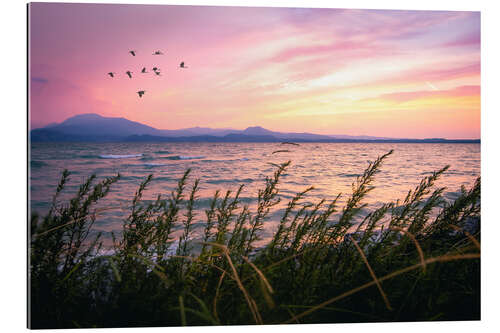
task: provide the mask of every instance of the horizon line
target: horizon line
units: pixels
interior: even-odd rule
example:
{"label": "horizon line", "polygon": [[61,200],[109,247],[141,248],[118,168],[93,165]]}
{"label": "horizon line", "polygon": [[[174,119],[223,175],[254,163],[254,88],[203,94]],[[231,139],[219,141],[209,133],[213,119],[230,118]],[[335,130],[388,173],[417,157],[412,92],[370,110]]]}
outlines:
{"label": "horizon line", "polygon": [[[121,116],[106,116],[93,112],[86,113],[82,113],[74,115],[58,122],[53,122],[42,125],[35,125],[35,128],[28,117],[29,130],[43,129],[52,124],[59,125],[72,118],[84,115],[96,115],[103,118],[122,119],[150,127],[157,130],[177,131],[193,129],[194,128],[202,128],[214,130],[228,130],[243,131],[252,128],[261,128],[268,131],[286,134],[292,133],[301,134],[308,134],[324,136],[332,136],[330,137],[338,136],[361,137],[368,137],[379,138],[379,140],[430,140],[434,139],[447,140],[461,140],[474,141],[481,140],[481,137],[469,138],[450,138],[437,136],[422,138],[400,137],[391,137],[380,135],[356,134],[320,134],[312,132],[302,131],[301,132],[295,131],[279,131],[267,128],[260,125],[250,125],[242,129],[221,127],[222,128],[196,125],[188,127],[172,129],[164,128],[160,128]],[[202,134],[206,136],[211,134]]]}

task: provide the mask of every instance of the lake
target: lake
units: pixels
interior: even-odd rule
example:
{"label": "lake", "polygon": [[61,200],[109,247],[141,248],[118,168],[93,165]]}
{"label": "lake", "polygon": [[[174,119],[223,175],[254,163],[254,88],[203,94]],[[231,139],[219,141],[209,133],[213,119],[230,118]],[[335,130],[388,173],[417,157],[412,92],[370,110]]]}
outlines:
{"label": "lake", "polygon": [[[188,191],[196,178],[200,178],[200,189],[196,206],[195,233],[200,232],[210,200],[216,190],[237,190],[240,184],[245,184],[241,197],[243,205],[255,206],[258,190],[264,188],[266,176],[272,176],[275,168],[272,164],[293,161],[282,178],[279,186],[282,202],[265,223],[264,238],[272,233],[286,204],[296,193],[313,185],[314,189],[303,202],[315,203],[324,198],[333,199],[338,193],[342,193],[339,203],[341,208],[351,192],[351,185],[371,161],[393,149],[394,153],[386,159],[373,184],[375,188],[364,201],[368,203],[367,210],[371,210],[386,202],[404,199],[409,190],[417,186],[421,179],[449,164],[450,168],[435,185],[445,186],[444,197],[449,201],[458,197],[461,184],[469,188],[480,174],[480,144],[414,144],[392,143],[302,143],[298,146],[272,143],[78,143],[33,143],[30,152],[30,207],[32,212],[45,213],[49,208],[63,169],[68,169],[71,173],[70,180],[59,201],[72,197],[86,178],[95,173],[99,180],[119,173],[123,176],[112,188],[108,195],[98,206],[111,208],[99,216],[95,225],[95,231],[102,231],[105,237],[112,231],[121,232],[121,219],[126,216],[136,189],[149,173],[154,176],[144,195],[144,200],[154,200],[159,193],[166,197],[175,188],[177,181],[189,167],[192,171],[187,186]],[[289,150],[274,153],[278,150]]]}

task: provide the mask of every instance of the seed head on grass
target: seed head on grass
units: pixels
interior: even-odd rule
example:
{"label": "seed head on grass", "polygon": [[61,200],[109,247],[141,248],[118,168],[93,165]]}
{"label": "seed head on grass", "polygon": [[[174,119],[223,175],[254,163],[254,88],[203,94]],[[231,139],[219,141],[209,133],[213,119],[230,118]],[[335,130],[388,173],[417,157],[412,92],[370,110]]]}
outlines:
{"label": "seed head on grass", "polygon": [[[41,328],[99,327],[124,326],[131,322],[162,326],[181,325],[345,322],[386,320],[392,317],[389,307],[399,309],[395,315],[398,320],[432,320],[438,312],[442,319],[477,319],[479,315],[480,201],[480,179],[468,190],[464,189],[454,202],[444,202],[442,188],[432,188],[435,181],[446,169],[442,169],[423,180],[415,190],[410,191],[400,208],[396,203],[385,203],[373,210],[356,226],[359,210],[367,207],[362,201],[373,188],[372,182],[383,161],[392,151],[375,160],[353,184],[353,192],[343,208],[337,206],[340,195],[305,203],[312,187],[297,193],[283,210],[275,231],[265,246],[257,246],[267,219],[280,201],[279,181],[289,163],[280,164],[258,193],[256,207],[241,204],[242,185],[235,191],[215,192],[206,210],[200,238],[201,250],[195,246],[195,221],[199,220],[197,200],[198,181],[190,182],[188,169],[170,195],[158,195],[155,201],[142,201],[153,177],[148,175],[135,193],[129,213],[123,222],[123,234],[113,235],[113,253],[101,254],[102,244],[99,234],[92,239],[92,229],[101,212],[93,206],[105,197],[117,177],[97,182],[95,176],[87,179],[66,204],[58,202],[58,193],[63,191],[70,172],[64,172],[49,214],[44,217],[33,215],[30,245],[30,262],[32,327]],[[173,242],[180,242],[176,252],[168,250]],[[175,230],[182,234],[178,240],[172,236]],[[343,302],[337,307],[329,306],[335,302]],[[415,271],[422,268],[425,274]],[[333,215],[339,209],[340,216]]]}

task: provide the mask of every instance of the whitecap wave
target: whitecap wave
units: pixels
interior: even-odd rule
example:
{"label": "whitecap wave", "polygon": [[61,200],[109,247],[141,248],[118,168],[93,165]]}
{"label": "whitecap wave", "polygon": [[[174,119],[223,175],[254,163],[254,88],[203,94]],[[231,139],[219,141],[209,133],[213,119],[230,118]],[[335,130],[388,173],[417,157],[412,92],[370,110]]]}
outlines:
{"label": "whitecap wave", "polygon": [[186,160],[199,159],[203,159],[206,157],[204,156],[188,156],[176,155],[174,156],[169,156],[163,157],[164,159],[175,160]]}
{"label": "whitecap wave", "polygon": [[112,155],[114,154],[106,155],[99,155],[100,158],[107,159],[115,159],[132,158],[139,157],[143,156],[142,152],[141,154],[137,154],[123,155]]}
{"label": "whitecap wave", "polygon": [[198,159],[202,159],[206,157],[204,156],[179,156],[179,159],[184,160]]}

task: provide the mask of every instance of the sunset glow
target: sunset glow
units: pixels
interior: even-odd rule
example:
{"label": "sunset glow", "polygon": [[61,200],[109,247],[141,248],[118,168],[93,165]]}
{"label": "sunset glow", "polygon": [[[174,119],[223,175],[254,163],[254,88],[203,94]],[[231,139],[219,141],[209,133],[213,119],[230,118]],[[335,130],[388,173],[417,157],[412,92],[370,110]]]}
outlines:
{"label": "sunset glow", "polygon": [[[420,11],[225,7],[32,3],[30,13],[30,116],[33,129],[83,113],[97,113],[104,116],[123,117],[161,129],[177,129],[197,126],[240,129],[258,125],[274,131],[359,135],[407,138],[430,138],[434,137],[470,139],[480,138],[480,12]],[[150,69],[156,65],[162,70],[162,76],[155,76]],[[134,73],[131,80],[124,74],[128,69]],[[137,96],[137,90],[146,90],[142,99]],[[141,67],[147,67],[150,73],[140,74]],[[179,68],[180,61],[185,61],[188,69]],[[156,50],[163,50],[164,55],[151,55]],[[128,50],[137,50],[137,56],[128,55]],[[116,72],[116,78],[108,77],[107,72]]]}

